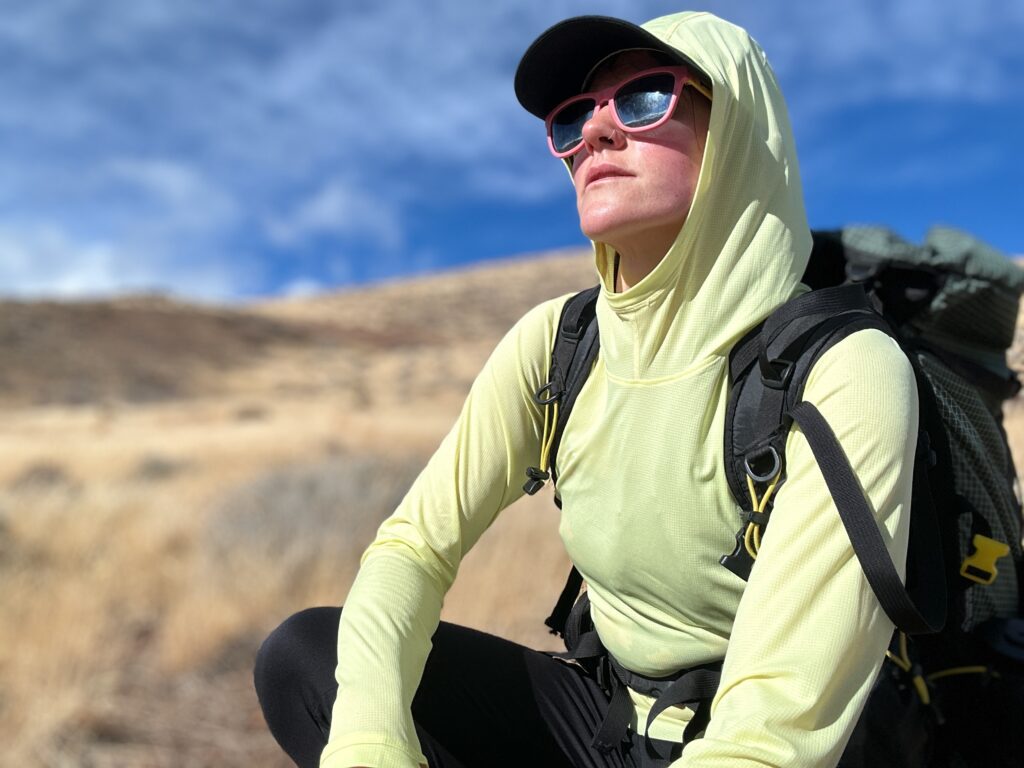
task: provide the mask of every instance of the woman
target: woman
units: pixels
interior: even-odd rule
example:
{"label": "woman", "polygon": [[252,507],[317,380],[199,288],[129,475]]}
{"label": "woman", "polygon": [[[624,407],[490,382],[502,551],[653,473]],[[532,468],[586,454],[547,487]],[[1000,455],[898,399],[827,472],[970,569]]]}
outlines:
{"label": "woman", "polygon": [[[339,609],[316,609],[293,616],[266,641],[257,662],[257,689],[271,730],[298,764],[331,766],[827,766],[836,765],[878,670],[893,629],[868,586],[806,443],[796,427],[787,442],[787,477],[747,584],[718,563],[732,548],[739,513],[721,469],[728,353],[744,333],[797,293],[810,248],[794,146],[783,98],[762,50],[740,29],[705,13],[682,13],[637,26],[600,16],[571,19],[548,30],[526,51],[516,76],[517,97],[530,112],[546,120],[551,151],[567,163],[576,192],[581,228],[593,241],[602,290],[597,306],[602,349],[563,434],[558,456],[562,539],[588,586],[591,619],[612,660],[631,673],[654,679],[725,659],[703,737],[682,739],[693,710],[672,706],[645,728],[653,700],[630,689],[627,738],[610,751],[594,744],[610,710],[607,688],[579,667],[491,636],[438,622],[442,600],[465,554],[504,507],[520,496],[523,472],[541,452],[546,423],[532,395],[544,381],[563,297],[534,308],[506,335],[474,384],[458,422],[365,555],[336,632]],[[847,337],[817,361],[805,390],[841,440],[899,565],[905,556],[917,407],[912,371],[899,348],[883,333],[867,329]]]}

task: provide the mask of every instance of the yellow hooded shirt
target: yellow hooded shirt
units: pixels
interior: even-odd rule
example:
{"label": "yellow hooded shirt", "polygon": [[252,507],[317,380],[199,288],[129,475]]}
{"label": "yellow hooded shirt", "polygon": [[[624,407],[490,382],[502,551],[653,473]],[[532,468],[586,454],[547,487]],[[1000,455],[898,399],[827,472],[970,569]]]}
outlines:
{"label": "yellow hooded shirt", "polygon": [[[783,97],[762,50],[743,30],[706,13],[682,13],[653,20],[644,27],[688,56],[712,79],[714,97],[703,164],[690,212],[670,252],[646,278],[622,293],[614,293],[614,251],[595,242],[596,265],[603,285],[597,307],[602,348],[566,426],[558,456],[562,541],[588,584],[593,621],[606,648],[624,666],[646,676],[665,676],[682,668],[725,658],[722,678],[704,737],[691,742],[673,768],[835,766],[876,676],[893,629],[868,585],[807,443],[795,426],[787,442],[787,476],[747,584],[717,563],[732,548],[741,517],[724,478],[723,451],[729,351],[748,329],[805,288],[799,284],[810,249],[795,149]],[[539,455],[544,414],[531,398],[546,375],[564,297],[542,304],[523,317],[499,344],[471,389],[458,421],[367,551],[343,612],[338,639],[338,690],[330,736],[320,765],[411,768],[424,762],[410,712],[444,599],[463,557],[504,508],[521,496],[524,471]],[[812,371],[803,394],[828,420],[846,452],[900,570],[905,559],[917,417],[917,394],[910,364],[891,338],[872,330],[854,333],[824,354]],[[691,712],[673,707],[652,725],[651,737],[678,740]],[[637,721],[642,729],[651,701],[634,693]]]}

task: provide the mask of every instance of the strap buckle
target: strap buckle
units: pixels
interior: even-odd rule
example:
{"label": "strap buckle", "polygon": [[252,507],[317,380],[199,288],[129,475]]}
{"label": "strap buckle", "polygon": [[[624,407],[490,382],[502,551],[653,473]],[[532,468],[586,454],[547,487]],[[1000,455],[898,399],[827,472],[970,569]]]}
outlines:
{"label": "strap buckle", "polygon": [[981,534],[975,534],[972,541],[975,551],[963,561],[960,571],[960,575],[967,579],[982,585],[991,585],[998,576],[997,560],[1009,554],[1010,549],[1007,544],[990,538]]}
{"label": "strap buckle", "polygon": [[523,486],[523,490],[529,495],[534,495],[543,487],[545,483],[550,477],[550,473],[542,470],[537,467],[528,467],[526,473],[528,480]]}
{"label": "strap buckle", "polygon": [[732,552],[719,558],[719,563],[744,581],[749,580],[754,561],[746,547],[744,538],[747,526],[746,522],[735,536],[736,543]]}

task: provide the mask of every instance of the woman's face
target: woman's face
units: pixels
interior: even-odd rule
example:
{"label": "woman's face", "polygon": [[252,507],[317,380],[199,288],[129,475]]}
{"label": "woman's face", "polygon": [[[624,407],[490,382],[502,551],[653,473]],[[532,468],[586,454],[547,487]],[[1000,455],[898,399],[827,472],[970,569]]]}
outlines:
{"label": "woman's face", "polygon": [[[610,244],[619,254],[661,259],[672,245],[688,214],[702,162],[710,115],[710,103],[691,88],[685,87],[672,118],[657,128],[639,133],[627,133],[618,128],[607,105],[598,108],[583,129],[583,148],[574,156],[571,170],[576,192],[581,229],[589,239]],[[658,59],[644,52],[626,52],[601,65],[587,87],[594,90],[615,84],[641,70],[663,65]]]}

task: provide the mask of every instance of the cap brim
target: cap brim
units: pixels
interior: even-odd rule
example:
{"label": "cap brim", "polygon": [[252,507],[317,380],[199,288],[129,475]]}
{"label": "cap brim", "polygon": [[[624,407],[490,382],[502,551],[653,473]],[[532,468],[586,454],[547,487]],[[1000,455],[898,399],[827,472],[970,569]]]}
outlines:
{"label": "cap brim", "polygon": [[568,19],[551,27],[540,35],[525,52],[518,66],[515,78],[515,92],[520,103],[529,112],[542,119],[561,102],[579,92],[585,79],[596,65],[608,56],[618,51],[636,48],[654,49],[693,67],[691,62],[677,50],[641,27],[620,19],[602,16],[581,16]]}

